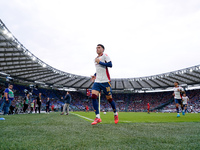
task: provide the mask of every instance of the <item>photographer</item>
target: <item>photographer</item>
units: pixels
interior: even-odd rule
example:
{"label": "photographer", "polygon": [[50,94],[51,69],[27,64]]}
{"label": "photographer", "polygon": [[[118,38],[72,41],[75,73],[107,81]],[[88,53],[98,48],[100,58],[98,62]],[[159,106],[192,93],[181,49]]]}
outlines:
{"label": "photographer", "polygon": [[49,113],[50,101],[49,97],[48,96],[46,103],[46,113],[50,114]]}
{"label": "photographer", "polygon": [[37,108],[39,111],[39,115],[40,113],[42,101],[41,97],[42,93],[39,93],[39,95],[36,100],[36,103],[38,107],[36,107],[35,112],[36,114],[37,112]]}
{"label": "photographer", "polygon": [[25,113],[28,107],[30,96],[30,95],[31,94],[27,93],[24,99],[24,105],[23,112]]}

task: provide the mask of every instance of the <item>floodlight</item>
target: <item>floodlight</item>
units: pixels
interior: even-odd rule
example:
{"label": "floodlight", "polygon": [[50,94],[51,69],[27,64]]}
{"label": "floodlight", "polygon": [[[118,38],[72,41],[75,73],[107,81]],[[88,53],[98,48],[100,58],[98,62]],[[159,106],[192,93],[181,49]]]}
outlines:
{"label": "floodlight", "polygon": [[46,66],[46,64],[43,64],[44,69]]}
{"label": "floodlight", "polygon": [[6,30],[4,30],[3,33],[6,34],[9,32]]}
{"label": "floodlight", "polygon": [[37,59],[33,56],[32,59],[34,61]]}

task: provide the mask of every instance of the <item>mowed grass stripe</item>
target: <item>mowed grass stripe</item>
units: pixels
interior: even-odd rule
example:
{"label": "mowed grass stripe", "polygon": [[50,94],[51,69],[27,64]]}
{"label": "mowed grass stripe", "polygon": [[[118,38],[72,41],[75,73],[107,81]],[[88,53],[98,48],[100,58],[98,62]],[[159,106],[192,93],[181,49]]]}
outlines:
{"label": "mowed grass stripe", "polygon": [[[60,113],[50,113],[49,115],[45,114],[19,115],[5,116],[6,121],[0,121],[0,150],[15,149],[20,149],[41,150],[45,149],[52,150],[56,149],[61,150],[69,149],[70,150],[103,150],[124,149],[128,150],[137,149],[147,150],[164,149],[200,149],[200,129],[199,131],[200,126],[199,122],[179,122],[161,123],[157,122],[147,123],[120,123],[116,125],[114,124],[113,113],[108,113],[104,116],[100,115],[105,120],[107,116],[110,123],[100,124],[93,126],[88,122],[74,115],[60,115]],[[95,116],[94,112],[87,113],[81,112],[85,115],[86,114],[92,118],[96,117]],[[137,115],[137,113],[129,113],[133,115]],[[80,112],[72,112],[76,114]],[[121,121],[122,119],[122,113],[121,115]]]}

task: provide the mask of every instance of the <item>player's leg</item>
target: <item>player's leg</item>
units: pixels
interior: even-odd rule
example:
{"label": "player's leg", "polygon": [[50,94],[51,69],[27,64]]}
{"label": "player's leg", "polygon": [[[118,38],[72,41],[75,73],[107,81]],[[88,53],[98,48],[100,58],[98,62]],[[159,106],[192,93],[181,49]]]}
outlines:
{"label": "player's leg", "polygon": [[118,123],[119,119],[118,118],[118,114],[116,110],[116,105],[113,99],[112,94],[112,90],[110,82],[106,83],[103,83],[102,86],[103,91],[106,96],[106,98],[110,104],[113,110],[114,114],[114,118],[116,125]]}
{"label": "player's leg", "polygon": [[63,115],[65,113],[66,107],[66,102],[63,106],[63,110],[61,114],[59,115]]}
{"label": "player's leg", "polygon": [[112,97],[112,95],[106,95],[106,97],[112,108],[114,113],[114,118],[115,124],[117,124],[119,120],[118,118],[118,114],[116,110],[116,106],[114,101]]}
{"label": "player's leg", "polygon": [[179,110],[179,104],[178,99],[175,99],[176,107],[177,113],[177,117],[180,117]]}
{"label": "player's leg", "polygon": [[92,94],[91,98],[92,100],[94,111],[96,115],[96,117],[94,121],[95,122],[90,123],[93,125],[97,124],[97,123],[101,122],[99,111],[97,98],[101,89],[100,90],[99,84],[101,83],[94,83],[92,89]]}
{"label": "player's leg", "polygon": [[186,105],[185,103],[184,108],[185,114],[187,111],[187,103]]}
{"label": "player's leg", "polygon": [[95,90],[92,90],[92,97],[91,97],[93,105],[94,111],[96,115],[97,118],[100,118],[99,113],[98,103],[97,98],[99,94],[99,91]]}
{"label": "player's leg", "polygon": [[182,115],[185,115],[184,106],[182,102],[183,101],[180,101],[180,105],[182,110]]}
{"label": "player's leg", "polygon": [[110,104],[112,108],[114,113],[116,113],[116,106],[114,101],[113,100],[112,95],[106,95],[106,98]]}
{"label": "player's leg", "polygon": [[69,104],[67,104],[67,114],[65,115],[69,115]]}

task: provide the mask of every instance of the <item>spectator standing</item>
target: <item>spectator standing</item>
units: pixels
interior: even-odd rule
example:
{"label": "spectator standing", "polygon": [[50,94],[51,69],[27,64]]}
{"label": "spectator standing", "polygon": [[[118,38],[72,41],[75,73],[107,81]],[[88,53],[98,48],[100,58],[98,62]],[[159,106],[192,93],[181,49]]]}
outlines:
{"label": "spectator standing", "polygon": [[42,99],[41,98],[42,93],[39,93],[38,97],[37,98],[37,103],[38,107],[36,107],[36,114],[37,112],[37,108],[39,110],[39,114],[40,114],[41,108]]}
{"label": "spectator standing", "polygon": [[67,108],[67,112],[66,115],[69,115],[69,106],[71,102],[71,96],[69,92],[67,90],[66,96],[64,98],[64,103],[65,103],[63,108],[63,112],[60,114],[63,115],[64,113],[66,108]]}
{"label": "spectator standing", "polygon": [[14,94],[12,90],[13,89],[13,85],[11,83],[8,88],[5,89],[4,96],[5,97],[4,102],[5,107],[4,111],[4,115],[7,115],[9,112],[9,108],[11,104],[11,103],[14,99]]}
{"label": "spectator standing", "polygon": [[31,103],[31,109],[30,113],[32,113],[34,108],[35,102],[35,101],[34,99]]}
{"label": "spectator standing", "polygon": [[25,113],[28,107],[30,95],[28,94],[30,93],[26,94],[25,98],[24,99],[24,105],[23,112]]}
{"label": "spectator standing", "polygon": [[47,98],[46,107],[46,113],[50,114],[49,113],[50,101],[49,97]]}

